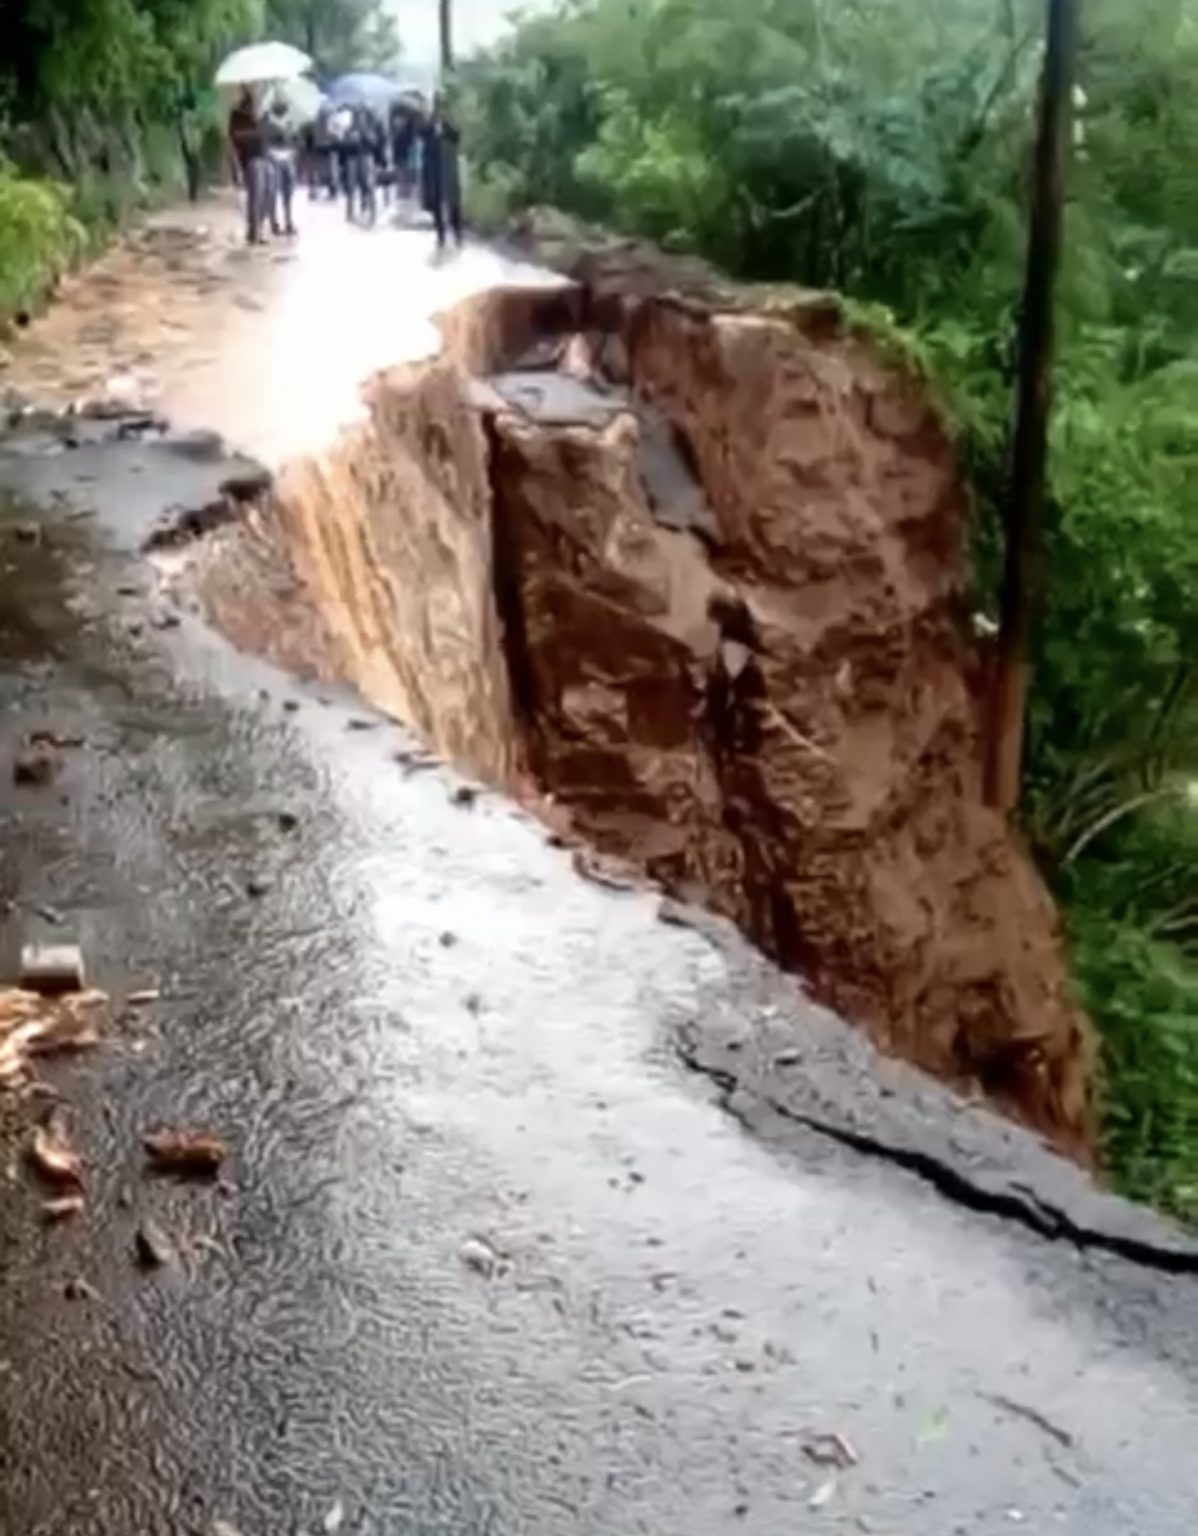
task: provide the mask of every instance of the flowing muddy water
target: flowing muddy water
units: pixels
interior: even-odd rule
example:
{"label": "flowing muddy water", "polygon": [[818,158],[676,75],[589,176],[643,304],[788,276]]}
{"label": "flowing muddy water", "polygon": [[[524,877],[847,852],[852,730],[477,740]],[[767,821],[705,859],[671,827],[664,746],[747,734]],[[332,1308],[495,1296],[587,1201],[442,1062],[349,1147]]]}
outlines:
{"label": "flowing muddy water", "polygon": [[550,282],[552,278],[476,246],[439,261],[429,233],[401,227],[363,230],[347,223],[339,205],[301,203],[299,238],[250,249],[244,245],[238,208],[227,198],[153,219],[86,271],[67,281],[51,309],[23,339],[0,382],[42,403],[62,405],[107,394],[159,408],[176,426],[216,430],[242,451],[275,468],[297,454],[316,452],[363,413],[361,386],[378,369],[433,354],[440,344],[433,318],[465,296],[499,283]]}

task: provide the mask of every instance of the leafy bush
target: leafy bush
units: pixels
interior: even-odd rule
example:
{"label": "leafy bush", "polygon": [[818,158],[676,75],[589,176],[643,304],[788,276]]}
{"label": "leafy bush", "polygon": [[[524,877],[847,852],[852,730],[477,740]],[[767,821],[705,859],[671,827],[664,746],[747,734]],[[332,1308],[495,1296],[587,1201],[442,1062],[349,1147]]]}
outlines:
{"label": "leafy bush", "polygon": [[35,307],[60,275],[80,253],[85,238],[82,227],[71,214],[67,192],[54,183],[18,177],[0,161],[0,319]]}

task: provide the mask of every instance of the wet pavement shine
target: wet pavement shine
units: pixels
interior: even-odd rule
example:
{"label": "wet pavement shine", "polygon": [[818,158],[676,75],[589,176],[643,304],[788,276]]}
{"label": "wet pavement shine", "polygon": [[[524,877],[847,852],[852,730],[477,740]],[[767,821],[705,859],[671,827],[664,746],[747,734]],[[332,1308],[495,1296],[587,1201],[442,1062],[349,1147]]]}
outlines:
{"label": "wet pavement shine", "polygon": [[[1197,1283],[961,1208],[911,1174],[793,1124],[762,1139],[725,1111],[717,1087],[679,1060],[680,1029],[785,1015],[794,1031],[827,1027],[798,991],[734,939],[662,921],[656,895],[597,886],[518,808],[491,794],[470,795],[396,727],[326,689],[307,689],[231,649],[190,614],[167,615],[139,546],[156,507],[195,494],[196,463],[168,450],[112,441],[77,450],[0,446],[0,892],[7,957],[23,937],[78,939],[94,981],[115,997],[158,987],[157,1003],[117,1009],[101,1048],[52,1070],[88,1164],[85,1215],[48,1229],[20,1153],[30,1114],[8,1105],[0,1177],[0,1530],[7,1536],[337,1536],[701,1536],[859,1531],[885,1536],[992,1536],[1015,1529],[1108,1536],[1189,1536],[1198,1507]],[[139,1138],[160,1124],[209,1127],[230,1143],[227,1179],[207,1186],[147,1176]],[[43,725],[74,739],[53,785],[13,787],[8,767],[19,742]],[[138,1268],[135,1232],[149,1218],[169,1236],[178,1257],[162,1269]],[[855,1465],[819,1464],[828,1433],[846,1437]],[[424,238],[397,234],[390,246],[422,263]],[[979,1112],[959,1104],[943,1114],[966,1127]]]}

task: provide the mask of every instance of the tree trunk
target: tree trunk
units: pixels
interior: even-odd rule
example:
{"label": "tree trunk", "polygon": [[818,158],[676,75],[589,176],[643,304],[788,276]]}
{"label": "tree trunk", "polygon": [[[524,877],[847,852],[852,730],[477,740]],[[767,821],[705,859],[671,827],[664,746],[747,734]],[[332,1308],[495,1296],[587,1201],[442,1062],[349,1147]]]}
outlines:
{"label": "tree trunk", "polygon": [[1019,801],[1030,668],[1029,650],[1039,595],[1043,512],[1055,329],[1054,304],[1062,241],[1065,168],[1071,136],[1073,77],[1077,47],[1079,0],[1048,0],[1047,42],[1041,87],[1023,306],[1018,341],[1019,356],[1015,422],[1005,533],[1005,555],[998,648],[990,705],[985,782],[987,803],[1008,813]]}

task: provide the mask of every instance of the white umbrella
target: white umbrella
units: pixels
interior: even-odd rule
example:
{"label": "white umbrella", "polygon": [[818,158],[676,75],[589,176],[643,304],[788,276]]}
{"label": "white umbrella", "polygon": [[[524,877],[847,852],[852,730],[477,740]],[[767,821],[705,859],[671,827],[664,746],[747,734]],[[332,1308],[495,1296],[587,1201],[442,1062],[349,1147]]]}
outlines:
{"label": "white umbrella", "polygon": [[272,82],[267,92],[267,109],[273,101],[282,101],[286,108],[286,120],[292,128],[298,130],[316,119],[325,100],[324,92],[310,79],[302,76],[289,80]]}
{"label": "white umbrella", "polygon": [[282,42],[263,42],[238,49],[224,60],[217,72],[215,79],[217,86],[255,85],[295,79],[312,67],[312,60],[299,49]]}

